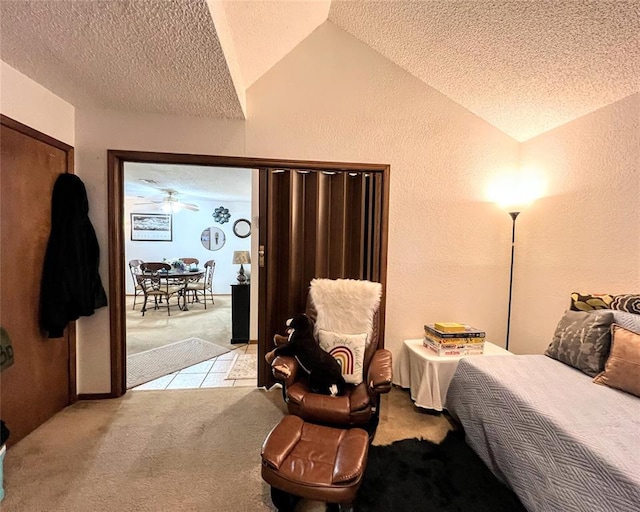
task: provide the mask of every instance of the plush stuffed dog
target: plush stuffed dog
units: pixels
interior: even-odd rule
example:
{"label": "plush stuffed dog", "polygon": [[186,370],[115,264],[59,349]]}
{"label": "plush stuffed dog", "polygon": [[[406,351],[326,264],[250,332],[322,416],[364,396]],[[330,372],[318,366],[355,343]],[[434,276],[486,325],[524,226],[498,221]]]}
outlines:
{"label": "plush stuffed dog", "polygon": [[[308,375],[310,389],[314,392],[335,396],[342,393],[345,383],[341,371],[341,367],[334,357],[322,349],[314,338],[312,325],[310,319],[305,315],[300,315],[287,320],[289,339],[288,344],[279,346],[273,351],[274,358],[280,355],[295,357],[301,367]],[[286,374],[288,370],[287,368],[279,368],[280,371]]]}

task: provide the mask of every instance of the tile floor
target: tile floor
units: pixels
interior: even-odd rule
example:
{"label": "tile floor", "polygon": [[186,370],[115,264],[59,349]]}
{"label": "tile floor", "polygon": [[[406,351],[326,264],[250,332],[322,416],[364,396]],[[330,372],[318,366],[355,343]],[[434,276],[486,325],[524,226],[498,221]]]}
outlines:
{"label": "tile floor", "polygon": [[257,358],[257,344],[245,345],[219,356],[154,380],[133,388],[133,390],[166,390],[221,387],[257,387],[257,376],[250,379],[226,379],[227,375],[239,354],[252,354]]}

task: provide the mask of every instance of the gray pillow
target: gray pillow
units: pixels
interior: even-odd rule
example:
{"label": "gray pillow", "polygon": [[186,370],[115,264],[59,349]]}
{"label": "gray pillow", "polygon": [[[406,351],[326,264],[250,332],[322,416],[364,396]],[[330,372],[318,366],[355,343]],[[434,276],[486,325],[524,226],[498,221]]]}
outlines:
{"label": "gray pillow", "polygon": [[613,317],[613,323],[617,324],[626,329],[638,334],[640,334],[640,314],[636,314],[623,311],[611,310]]}
{"label": "gray pillow", "polygon": [[551,343],[545,352],[546,355],[578,369],[590,376],[594,377],[602,371],[610,350],[611,340],[610,327],[613,321],[613,313],[599,310],[590,312],[576,311],[566,311],[557,326]]}

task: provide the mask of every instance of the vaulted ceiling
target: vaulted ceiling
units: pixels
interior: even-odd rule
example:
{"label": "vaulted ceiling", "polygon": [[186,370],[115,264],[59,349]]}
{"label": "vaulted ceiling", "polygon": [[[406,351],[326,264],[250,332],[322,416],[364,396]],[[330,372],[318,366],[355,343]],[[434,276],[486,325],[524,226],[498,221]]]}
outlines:
{"label": "vaulted ceiling", "polygon": [[639,91],[640,87],[640,1],[566,1],[546,0],[524,1],[409,1],[249,0],[124,1],[0,0],[0,58],[76,106],[83,106],[225,118],[251,118],[245,103],[246,90],[320,25],[328,21],[335,24],[416,77],[516,139],[524,140]]}

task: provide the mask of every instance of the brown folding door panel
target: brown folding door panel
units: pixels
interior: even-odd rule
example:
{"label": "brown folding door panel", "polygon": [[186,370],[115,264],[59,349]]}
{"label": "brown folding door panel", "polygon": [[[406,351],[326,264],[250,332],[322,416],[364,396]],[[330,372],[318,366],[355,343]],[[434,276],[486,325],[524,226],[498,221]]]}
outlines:
{"label": "brown folding door panel", "polygon": [[[270,350],[273,333],[283,333],[285,320],[304,311],[309,283],[315,277],[365,279],[381,282],[383,214],[383,176],[382,172],[346,171],[263,170],[261,177],[261,215],[267,216],[260,233],[260,244],[264,249],[264,265],[261,276],[265,299],[264,316],[260,321],[260,340],[266,340],[265,350]],[[269,369],[260,361],[262,369],[259,373],[261,385],[268,385],[271,381]]]}
{"label": "brown folding door panel", "polygon": [[38,321],[40,286],[44,256],[50,228],[51,195],[54,183],[58,175],[72,169],[72,149],[67,146],[3,117],[0,135],[1,225],[1,250],[0,323],[10,337],[15,363],[0,374],[0,415],[11,431],[10,445],[18,441],[75,399],[75,335],[67,329],[63,338],[47,339],[42,336]]}

